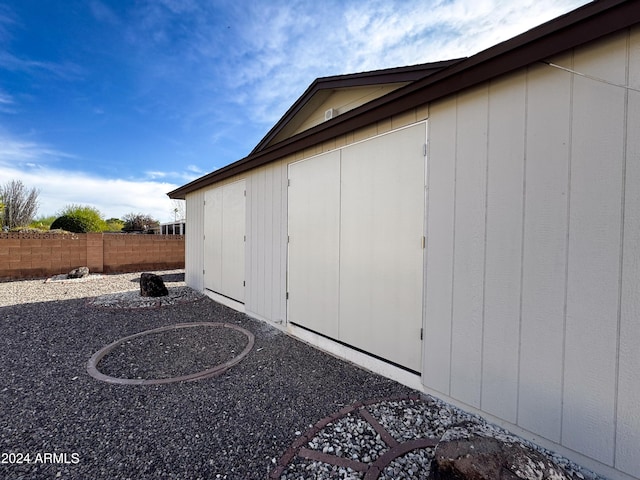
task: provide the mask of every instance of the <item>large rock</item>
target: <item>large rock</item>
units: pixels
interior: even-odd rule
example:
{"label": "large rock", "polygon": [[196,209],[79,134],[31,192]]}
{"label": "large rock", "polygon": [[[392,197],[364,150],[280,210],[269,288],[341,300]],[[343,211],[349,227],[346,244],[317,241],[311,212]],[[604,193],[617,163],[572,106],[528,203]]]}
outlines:
{"label": "large rock", "polygon": [[142,273],[140,280],[140,295],[144,297],[153,297],[168,296],[168,291],[163,280],[160,276],[150,273]]}
{"label": "large rock", "polygon": [[495,438],[473,435],[469,438],[441,442],[437,445],[429,479],[435,480],[564,480],[574,479],[572,475],[540,453],[521,443],[508,443]]}
{"label": "large rock", "polygon": [[67,274],[67,278],[71,279],[74,278],[83,278],[88,276],[89,274],[89,268],[85,266],[74,269]]}

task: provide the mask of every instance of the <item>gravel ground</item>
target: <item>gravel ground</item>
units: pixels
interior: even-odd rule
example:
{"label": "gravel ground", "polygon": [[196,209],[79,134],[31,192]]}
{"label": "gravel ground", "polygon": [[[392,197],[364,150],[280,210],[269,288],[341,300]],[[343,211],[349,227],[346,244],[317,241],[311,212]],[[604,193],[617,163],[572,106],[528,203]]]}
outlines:
{"label": "gravel ground", "polygon": [[[318,420],[358,400],[410,394],[409,389],[316,350],[262,323],[206,299],[153,308],[102,308],[87,301],[87,297],[137,290],[139,274],[107,275],[85,281],[46,282],[39,280],[0,283],[0,374],[3,380],[0,390],[0,479],[265,479],[275,463],[297,437],[296,432],[304,431]],[[115,385],[99,381],[87,375],[86,362],[97,351],[116,340],[149,329],[186,322],[225,322],[239,325],[255,334],[255,348],[239,363],[219,376],[198,381],[157,385]],[[168,288],[185,286],[181,281],[167,282]],[[155,272],[173,276],[180,281],[179,272]]]}
{"label": "gravel ground", "polygon": [[[140,273],[96,276],[78,280],[52,279],[0,283],[0,376],[0,479],[260,479],[299,480],[362,479],[379,465],[379,480],[426,479],[437,441],[478,435],[494,437],[511,444],[522,440],[464,411],[316,350],[270,326],[218,304],[186,287],[182,271],[160,271],[171,294],[159,301],[138,296]],[[218,376],[195,381],[157,385],[125,385],[102,382],[87,374],[87,362],[92,355],[107,345],[140,332],[177,324],[206,322],[231,324],[247,330],[255,336],[254,348],[236,364]],[[193,326],[147,334],[121,342],[98,362],[100,372],[119,378],[162,378],[191,374],[230,360],[247,346],[247,336],[232,328]],[[600,478],[559,456],[542,452],[577,478],[594,479]],[[426,439],[433,443],[402,451],[403,446]]]}
{"label": "gravel ground", "polygon": [[250,340],[241,332],[230,328],[218,327],[195,326],[195,327],[176,329],[144,335],[121,343],[102,358],[98,365],[99,371],[106,375],[117,378],[134,379],[162,379],[194,374],[203,371],[232,360],[244,350]]}

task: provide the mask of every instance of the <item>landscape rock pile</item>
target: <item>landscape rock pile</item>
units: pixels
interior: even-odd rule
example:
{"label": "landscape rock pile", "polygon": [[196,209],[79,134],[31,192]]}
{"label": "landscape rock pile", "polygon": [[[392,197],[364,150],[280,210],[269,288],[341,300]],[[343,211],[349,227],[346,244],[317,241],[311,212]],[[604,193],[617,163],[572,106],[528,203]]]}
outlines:
{"label": "landscape rock pile", "polygon": [[144,297],[162,297],[168,295],[168,291],[161,276],[151,273],[142,273],[140,279],[140,295]]}
{"label": "landscape rock pile", "polygon": [[69,279],[83,278],[88,277],[90,272],[88,267],[84,266],[82,266],[70,271],[67,275],[66,277]]}

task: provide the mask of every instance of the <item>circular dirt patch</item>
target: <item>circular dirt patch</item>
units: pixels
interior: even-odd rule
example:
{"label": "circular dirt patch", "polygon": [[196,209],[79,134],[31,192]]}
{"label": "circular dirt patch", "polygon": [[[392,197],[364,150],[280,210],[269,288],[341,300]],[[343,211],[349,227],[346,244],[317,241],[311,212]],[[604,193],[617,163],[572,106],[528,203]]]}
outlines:
{"label": "circular dirt patch", "polygon": [[147,385],[198,380],[220,374],[243,359],[253,347],[255,339],[253,333],[234,324],[202,322],[171,325],[141,332],[118,340],[98,351],[92,356],[87,365],[87,371],[92,377],[109,383],[122,384]]}

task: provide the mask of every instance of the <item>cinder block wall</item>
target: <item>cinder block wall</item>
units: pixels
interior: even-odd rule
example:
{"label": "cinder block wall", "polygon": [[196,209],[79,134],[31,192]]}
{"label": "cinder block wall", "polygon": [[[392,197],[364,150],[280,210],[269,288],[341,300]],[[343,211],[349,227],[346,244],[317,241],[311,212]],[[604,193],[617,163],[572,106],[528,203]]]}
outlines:
{"label": "cinder block wall", "polygon": [[115,273],[148,270],[184,268],[184,236],[137,235],[92,233],[88,234],[18,233],[0,233],[0,280],[39,278],[65,273],[80,266],[88,266],[91,272]]}
{"label": "cinder block wall", "polygon": [[104,257],[103,271],[107,273],[118,272],[129,272],[145,270],[184,268],[185,257],[184,236],[166,235],[137,235],[105,234],[103,238]]}

